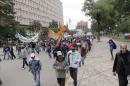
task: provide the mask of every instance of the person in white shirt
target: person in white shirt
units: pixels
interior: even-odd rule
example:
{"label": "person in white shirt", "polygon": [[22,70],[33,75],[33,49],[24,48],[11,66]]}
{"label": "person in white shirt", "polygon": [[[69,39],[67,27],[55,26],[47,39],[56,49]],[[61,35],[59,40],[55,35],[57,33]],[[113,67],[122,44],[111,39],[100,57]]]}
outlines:
{"label": "person in white shirt", "polygon": [[75,47],[72,47],[72,51],[68,56],[69,65],[70,71],[70,75],[73,80],[74,80],[73,84],[75,85],[73,86],[77,86],[77,73],[80,61],[81,61],[81,54],[77,51]]}

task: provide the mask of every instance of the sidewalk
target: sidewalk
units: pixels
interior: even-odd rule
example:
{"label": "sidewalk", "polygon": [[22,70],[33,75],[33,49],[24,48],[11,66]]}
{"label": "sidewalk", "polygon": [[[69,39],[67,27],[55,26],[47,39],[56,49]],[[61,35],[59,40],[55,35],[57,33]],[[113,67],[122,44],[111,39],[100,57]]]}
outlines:
{"label": "sidewalk", "polygon": [[[111,59],[110,52],[109,54],[107,42],[110,39],[106,38],[103,38],[102,37],[101,42],[98,42],[94,41],[93,47],[91,52],[87,55],[87,57],[85,61],[85,65],[78,69],[78,86],[118,86],[118,78],[113,76],[112,72],[113,62]],[[73,86],[73,81],[70,77],[67,81],[67,82],[66,86]],[[115,52],[116,54],[116,51]]]}

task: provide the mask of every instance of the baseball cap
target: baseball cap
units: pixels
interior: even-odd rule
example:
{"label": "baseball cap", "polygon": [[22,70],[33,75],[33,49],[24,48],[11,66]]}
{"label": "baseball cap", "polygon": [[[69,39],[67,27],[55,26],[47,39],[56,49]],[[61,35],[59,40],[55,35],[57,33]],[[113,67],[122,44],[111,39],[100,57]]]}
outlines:
{"label": "baseball cap", "polygon": [[35,57],[35,53],[31,53],[30,55],[31,57]]}
{"label": "baseball cap", "polygon": [[57,51],[57,54],[58,56],[63,54],[62,53],[61,51]]}

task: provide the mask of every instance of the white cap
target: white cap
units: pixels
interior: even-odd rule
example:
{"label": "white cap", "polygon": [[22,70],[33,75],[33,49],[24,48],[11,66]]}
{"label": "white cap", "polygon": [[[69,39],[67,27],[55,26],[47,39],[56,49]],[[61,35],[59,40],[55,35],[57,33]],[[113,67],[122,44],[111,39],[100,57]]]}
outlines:
{"label": "white cap", "polygon": [[61,51],[57,51],[57,54],[58,56],[63,54],[62,53]]}
{"label": "white cap", "polygon": [[31,53],[30,56],[33,57],[35,56],[35,53]]}

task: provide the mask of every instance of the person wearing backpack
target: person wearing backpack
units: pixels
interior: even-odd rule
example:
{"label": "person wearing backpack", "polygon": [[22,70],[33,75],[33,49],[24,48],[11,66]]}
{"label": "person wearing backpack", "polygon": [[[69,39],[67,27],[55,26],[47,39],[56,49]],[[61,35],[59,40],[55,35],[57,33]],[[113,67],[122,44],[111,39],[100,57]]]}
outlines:
{"label": "person wearing backpack", "polygon": [[128,84],[128,78],[130,78],[129,75],[130,77],[130,52],[127,48],[127,45],[126,44],[122,44],[121,46],[120,44],[120,52],[119,52],[116,54],[114,63],[113,68],[113,74],[114,76],[118,75],[119,82],[119,86],[127,86]]}
{"label": "person wearing backpack", "polygon": [[115,43],[111,38],[108,42],[111,55],[112,59],[113,61],[114,59],[113,50],[117,48],[116,44]]}
{"label": "person wearing backpack", "polygon": [[57,58],[53,65],[54,70],[55,69],[58,85],[59,83],[59,86],[65,86],[65,82],[67,70],[69,69],[69,65],[67,61],[66,61],[64,56],[61,51],[58,51],[57,54],[58,57]]}

